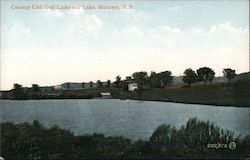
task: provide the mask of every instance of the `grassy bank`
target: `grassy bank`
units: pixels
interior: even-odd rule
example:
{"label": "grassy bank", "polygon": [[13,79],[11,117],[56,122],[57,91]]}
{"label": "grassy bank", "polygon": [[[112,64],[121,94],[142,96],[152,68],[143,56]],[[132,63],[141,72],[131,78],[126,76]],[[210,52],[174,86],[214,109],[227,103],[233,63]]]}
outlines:
{"label": "grassy bank", "polygon": [[230,159],[242,159],[250,156],[250,136],[242,137],[240,138],[234,135],[232,132],[221,129],[210,122],[203,122],[196,119],[190,119],[186,124],[179,129],[165,124],[158,127],[152,134],[149,140],[140,140],[134,141],[124,137],[105,136],[101,134],[84,135],[76,136],[71,132],[61,128],[56,125],[50,128],[46,128],[37,121],[30,123],[19,123],[21,124],[3,123],[0,124],[1,128],[1,151],[0,155],[7,159],[25,159],[29,160],[40,159],[119,159],[154,159],[158,158],[169,159],[183,158],[187,159],[191,158],[202,159],[210,159],[214,158],[219,159],[225,158]]}
{"label": "grassy bank", "polygon": [[116,98],[127,99],[148,100],[155,101],[159,101],[176,102],[180,103],[203,104],[215,105],[226,106],[233,106],[246,107],[250,107],[250,87],[249,82],[238,84],[232,84],[231,86],[223,85],[225,86],[219,85],[199,86],[187,87],[183,86],[181,87],[161,89],[146,90],[139,92],[119,92],[119,95],[115,95]]}
{"label": "grassy bank", "polygon": [[[147,100],[152,101],[157,101],[176,102],[180,103],[203,104],[216,105],[225,106],[229,106],[250,107],[250,81],[237,81],[237,83],[233,83],[229,86],[226,84],[220,83],[206,85],[208,86],[199,85],[188,87],[183,85],[175,86],[170,86],[166,88],[141,90],[131,92],[114,88],[95,88],[91,89],[69,90],[65,90],[43,91],[28,91],[25,99],[85,99],[100,98],[100,92],[108,92],[112,94],[112,98],[119,99]],[[10,91],[9,95],[13,94]]]}

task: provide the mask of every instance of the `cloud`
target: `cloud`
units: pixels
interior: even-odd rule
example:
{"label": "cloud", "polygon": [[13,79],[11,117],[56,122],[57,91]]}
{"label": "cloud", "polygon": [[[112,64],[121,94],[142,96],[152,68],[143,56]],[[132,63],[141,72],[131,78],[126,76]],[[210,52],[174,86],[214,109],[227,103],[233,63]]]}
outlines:
{"label": "cloud", "polygon": [[127,40],[134,41],[135,41],[144,37],[144,35],[143,31],[140,30],[136,27],[130,27],[130,28],[122,30],[121,32],[122,32],[121,36],[123,36],[121,37]]}
{"label": "cloud", "polygon": [[15,23],[13,26],[9,27],[5,26],[7,25],[2,25],[4,26],[2,30],[1,28],[2,33],[1,34],[5,39],[1,42],[3,46],[3,48],[14,48],[12,49],[19,48],[30,48],[31,46],[35,46],[36,42],[36,34],[37,33],[33,32],[32,28],[26,26],[20,23]]}
{"label": "cloud", "polygon": [[179,13],[183,11],[183,7],[181,6],[173,6],[175,7],[170,7],[166,9],[171,13],[174,13],[175,14]]}
{"label": "cloud", "polygon": [[[248,71],[248,55],[249,53],[248,48],[249,42],[248,38],[249,32],[249,28],[241,28],[233,26],[230,22],[225,22],[206,28],[201,28],[197,27],[182,29],[172,27],[165,25],[157,26],[147,30],[143,30],[137,27],[133,27],[123,30],[113,30],[116,32],[121,32],[116,34],[116,36],[123,35],[126,39],[121,41],[120,43],[114,43],[118,46],[123,46],[119,49],[124,55],[123,59],[125,63],[121,62],[120,67],[124,66],[125,69],[128,61],[132,65],[134,66],[133,69],[138,70],[143,69],[148,71],[153,70],[163,70],[169,68],[173,73],[178,75],[182,73],[185,67],[191,67],[194,69],[199,69],[196,67],[201,67],[205,65],[211,67],[216,71],[217,75],[222,75],[221,71],[223,67],[232,67],[238,72]],[[132,59],[128,57],[134,57]]]}
{"label": "cloud", "polygon": [[[84,14],[81,12],[82,16],[79,16],[80,12],[76,17],[72,12],[58,12],[59,14],[63,14],[63,16],[56,16],[53,14],[57,12],[52,10],[47,13],[43,14],[37,22],[32,24],[16,22],[12,25],[2,25],[5,26],[1,28],[1,35],[5,39],[1,42],[2,48],[7,49],[23,51],[22,55],[23,54],[30,53],[31,49],[35,48],[39,50],[43,48],[50,48],[50,50],[61,50],[62,46],[65,50],[73,47],[76,48],[81,48],[90,44],[90,42],[86,39],[95,39],[101,34],[99,34],[103,26],[103,22],[94,14]],[[12,54],[13,52],[7,53]]]}
{"label": "cloud", "polygon": [[80,16],[84,14],[85,13],[84,9],[72,9],[71,11],[74,16]]}
{"label": "cloud", "polygon": [[[45,84],[55,84],[67,81],[85,81],[101,79],[103,80],[112,78],[119,74],[122,76],[129,75],[136,71],[145,70],[149,72],[152,70],[156,71],[171,70],[174,75],[181,75],[186,68],[191,66],[195,71],[198,67],[207,66],[215,69],[217,76],[221,74],[222,68],[229,67],[236,69],[237,73],[243,72],[248,70],[248,50],[249,42],[248,38],[249,32],[248,28],[242,28],[236,27],[228,22],[219,23],[208,28],[195,27],[183,29],[166,25],[156,26],[148,28],[142,28],[136,25],[128,27],[117,28],[116,26],[108,28],[97,15],[84,14],[81,16],[74,16],[71,14],[62,18],[49,19],[48,21],[42,20],[44,24],[50,24],[55,28],[44,27],[40,29],[43,31],[53,30],[51,34],[44,32],[38,32],[33,28],[26,25],[17,23],[11,27],[5,27],[5,33],[8,37],[2,41],[9,44],[9,48],[4,51],[4,62],[3,73],[2,85],[11,87],[14,82],[19,82],[27,86],[32,83]],[[30,81],[25,79],[19,77],[30,77]],[[48,44],[42,46],[45,40]],[[40,77],[50,77],[44,79]],[[59,28],[56,27],[60,24]]]}

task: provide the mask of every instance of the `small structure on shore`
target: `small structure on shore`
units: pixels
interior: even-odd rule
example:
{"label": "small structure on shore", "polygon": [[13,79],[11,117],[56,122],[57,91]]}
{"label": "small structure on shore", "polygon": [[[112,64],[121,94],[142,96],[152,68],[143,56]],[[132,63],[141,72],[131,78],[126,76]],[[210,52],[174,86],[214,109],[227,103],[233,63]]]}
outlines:
{"label": "small structure on shore", "polygon": [[128,91],[134,91],[139,88],[138,87],[137,83],[136,83],[132,82],[134,83],[129,83],[128,86]]}
{"label": "small structure on shore", "polygon": [[112,97],[111,93],[107,92],[101,92],[100,95],[101,98],[106,99],[112,98]]}

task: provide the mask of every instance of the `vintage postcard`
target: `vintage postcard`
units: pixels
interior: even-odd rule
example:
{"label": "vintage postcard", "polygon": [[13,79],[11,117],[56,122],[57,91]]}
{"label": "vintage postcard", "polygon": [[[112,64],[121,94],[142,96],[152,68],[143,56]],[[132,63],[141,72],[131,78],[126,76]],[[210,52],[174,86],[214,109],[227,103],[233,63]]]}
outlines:
{"label": "vintage postcard", "polygon": [[49,160],[112,159],[250,159],[250,83],[249,60],[249,0],[243,0],[118,0],[0,0],[1,13],[0,26],[1,30],[0,63],[0,160]]}

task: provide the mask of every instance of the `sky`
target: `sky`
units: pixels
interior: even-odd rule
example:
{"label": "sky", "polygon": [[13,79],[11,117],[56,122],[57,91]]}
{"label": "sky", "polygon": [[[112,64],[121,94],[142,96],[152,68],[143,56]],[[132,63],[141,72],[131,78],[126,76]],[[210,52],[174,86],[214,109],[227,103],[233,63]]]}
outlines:
{"label": "sky", "polygon": [[[137,71],[158,72],[169,70],[176,76],[182,75],[185,69],[190,68],[194,70],[206,66],[212,68],[218,76],[222,76],[222,68],[233,68],[238,73],[249,72],[249,2],[245,0],[224,0],[216,1],[212,0],[168,1],[159,0],[153,1],[147,0],[129,1],[93,0],[83,1],[65,0],[41,1],[27,0],[1,0],[1,42],[0,65],[1,69],[0,76],[0,90],[7,90],[12,88],[14,83],[18,83],[28,87],[35,83],[42,86],[58,85],[65,82],[86,82],[99,80],[104,81],[109,80],[114,81],[117,74],[124,78]],[[121,10],[86,10],[87,5],[98,8],[99,5],[106,6],[119,6]],[[63,6],[80,6],[80,9],[62,9]],[[129,9],[122,9],[123,5],[134,6]],[[37,9],[40,5],[44,8]],[[31,7],[28,11],[26,6]],[[50,9],[45,8],[50,5]],[[51,7],[59,7],[54,9]]]}

